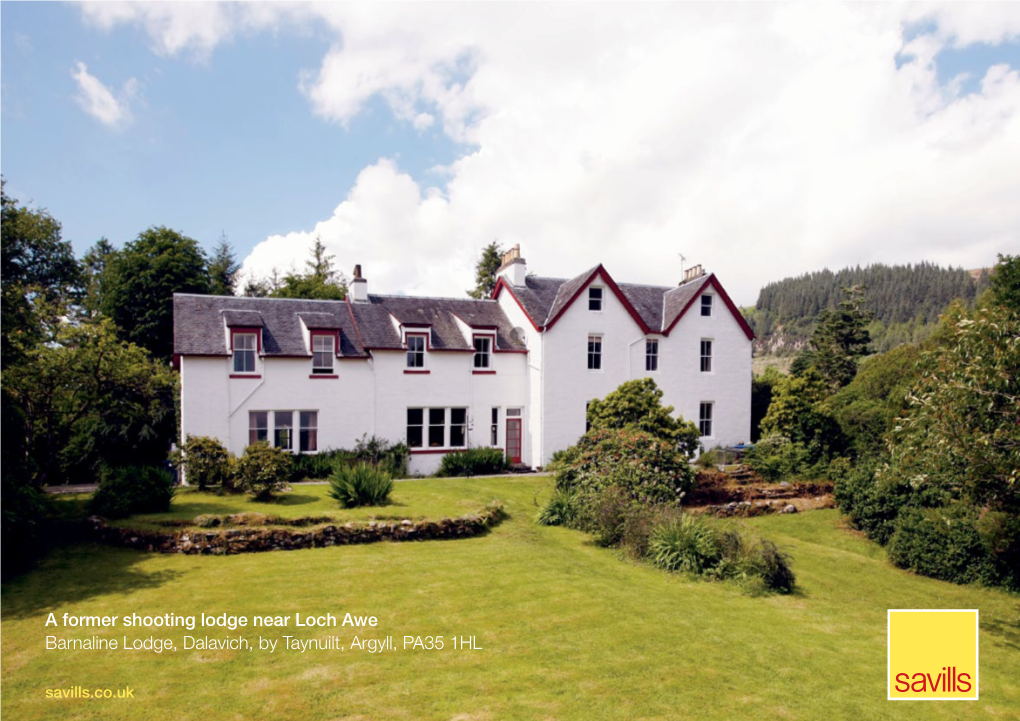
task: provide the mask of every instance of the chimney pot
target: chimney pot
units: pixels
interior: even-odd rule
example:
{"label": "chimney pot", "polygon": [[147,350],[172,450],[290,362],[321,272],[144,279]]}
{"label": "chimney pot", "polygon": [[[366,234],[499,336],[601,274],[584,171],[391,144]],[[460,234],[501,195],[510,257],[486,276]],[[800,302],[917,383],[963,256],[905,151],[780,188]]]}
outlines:
{"label": "chimney pot", "polygon": [[362,274],[361,265],[357,263],[354,267],[354,279],[358,279],[362,278]]}

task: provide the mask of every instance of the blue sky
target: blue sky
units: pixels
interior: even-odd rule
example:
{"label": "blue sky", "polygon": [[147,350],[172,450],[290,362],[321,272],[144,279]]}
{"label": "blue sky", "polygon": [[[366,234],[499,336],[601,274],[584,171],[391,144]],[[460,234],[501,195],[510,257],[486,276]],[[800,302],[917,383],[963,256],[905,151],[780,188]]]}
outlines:
{"label": "blue sky", "polygon": [[[104,235],[119,246],[150,225],[168,224],[211,248],[224,231],[254,276],[301,261],[314,234],[322,237],[345,269],[360,261],[378,291],[459,295],[470,282],[474,254],[491,239],[521,244],[532,271],[566,277],[602,261],[621,282],[675,283],[679,251],[717,272],[740,304],[752,303],[764,282],[827,265],[928,260],[973,268],[993,263],[995,252],[1020,252],[1018,129],[1020,122],[1020,6],[1000,4],[976,13],[953,5],[924,7],[757,5],[720,9],[703,6],[392,6],[106,6],[4,1],[0,6],[2,169],[9,195],[50,210],[79,254]],[[117,119],[88,108],[83,77]]]}

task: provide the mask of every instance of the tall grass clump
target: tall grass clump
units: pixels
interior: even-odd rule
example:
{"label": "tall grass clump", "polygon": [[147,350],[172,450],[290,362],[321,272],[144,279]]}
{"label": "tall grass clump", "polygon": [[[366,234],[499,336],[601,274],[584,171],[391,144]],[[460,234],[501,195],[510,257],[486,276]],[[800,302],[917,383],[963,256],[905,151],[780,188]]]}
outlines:
{"label": "tall grass clump", "polygon": [[379,506],[388,504],[394,483],[389,474],[367,463],[362,462],[352,466],[338,466],[330,478],[330,486],[329,495],[347,509],[361,506]]}

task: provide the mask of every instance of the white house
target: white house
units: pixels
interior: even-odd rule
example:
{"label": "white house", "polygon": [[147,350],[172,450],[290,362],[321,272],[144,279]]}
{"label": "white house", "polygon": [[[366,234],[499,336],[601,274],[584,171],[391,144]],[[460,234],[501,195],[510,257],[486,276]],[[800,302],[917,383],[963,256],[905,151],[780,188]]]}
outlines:
{"label": "white house", "polygon": [[411,446],[411,473],[432,473],[444,454],[476,446],[502,447],[512,462],[543,467],[554,452],[572,445],[586,430],[586,404],[632,378],[653,377],[676,412],[700,425],[705,447],[741,443],[750,437],[751,331],[715,276],[692,268],[677,287],[617,284],[601,264],[569,280],[529,276],[518,246],[504,256],[493,298],[484,300],[370,295],[358,265],[346,302],[174,294],[175,359],[181,374],[181,435],[217,436],[235,455],[258,439],[299,454],[352,446],[365,434]]}

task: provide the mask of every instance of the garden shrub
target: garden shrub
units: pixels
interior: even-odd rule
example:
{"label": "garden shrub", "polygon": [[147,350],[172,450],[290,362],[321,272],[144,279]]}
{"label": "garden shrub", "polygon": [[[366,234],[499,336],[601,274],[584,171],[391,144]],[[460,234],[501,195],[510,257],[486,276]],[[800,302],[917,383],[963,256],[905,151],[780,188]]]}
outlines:
{"label": "garden shrub", "polygon": [[797,476],[806,470],[809,462],[809,450],[801,443],[796,443],[784,436],[773,434],[760,440],[745,456],[746,463],[765,481],[776,482]]}
{"label": "garden shrub", "polygon": [[668,517],[652,529],[648,545],[649,557],[653,564],[667,571],[684,571],[697,574],[703,573],[717,565],[722,557],[718,536],[715,531],[703,517],[682,514],[678,516]]}
{"label": "garden shrub", "polygon": [[328,479],[337,468],[354,466],[360,463],[368,463],[395,478],[406,477],[410,449],[404,443],[390,444],[388,440],[366,435],[357,441],[354,449],[326,449],[313,454],[300,454],[294,456],[289,479],[292,483],[312,479]]}
{"label": "garden shrub", "polygon": [[291,454],[279,448],[269,446],[266,441],[260,441],[247,447],[243,455],[236,463],[234,475],[237,488],[252,496],[253,500],[260,501],[268,500],[276,492],[282,489],[286,484],[290,474],[292,459]]}
{"label": "garden shrub", "polygon": [[294,483],[309,480],[315,480],[327,478],[331,475],[338,463],[353,462],[354,456],[351,452],[342,450],[326,450],[313,454],[298,454],[293,457],[289,478],[290,482]]}
{"label": "garden shrub", "polygon": [[1014,591],[1020,591],[1020,516],[1003,512],[987,512],[978,518],[976,528],[991,562],[990,570],[992,577],[984,579],[988,582],[1004,586]]}
{"label": "garden shrub", "polygon": [[509,470],[509,463],[503,450],[499,448],[487,448],[479,447],[460,452],[449,453],[443,456],[440,466],[435,475],[439,477],[468,477],[503,473]]}
{"label": "garden shrub", "polygon": [[346,508],[352,508],[360,506],[378,506],[387,504],[394,484],[389,474],[367,463],[363,462],[351,467],[343,466],[336,469],[330,479],[329,495]]}
{"label": "garden shrub", "polygon": [[219,440],[206,436],[196,436],[188,435],[185,442],[174,459],[177,468],[183,472],[187,483],[197,485],[200,491],[206,490],[208,486],[231,486],[231,473],[230,454]]}
{"label": "garden shrub", "polygon": [[675,444],[634,429],[608,429],[587,433],[558,460],[555,474],[557,488],[574,494],[578,513],[574,525],[582,530],[594,530],[592,524],[595,514],[595,508],[604,489],[613,486],[620,488],[628,499],[644,505],[677,504],[694,486],[695,474],[685,456],[676,449]]}
{"label": "garden shrub", "polygon": [[994,564],[982,541],[976,525],[978,513],[974,507],[961,503],[955,503],[943,508],[908,508],[903,510],[895,524],[895,529],[888,546],[889,556],[895,565],[927,576],[960,584],[983,580],[992,581],[995,575]]}
{"label": "garden shrub", "polygon": [[99,485],[89,504],[89,512],[110,519],[118,519],[137,514],[165,512],[169,510],[176,488],[173,474],[162,468],[155,466],[118,466],[103,468]]}
{"label": "garden shrub", "polygon": [[538,524],[547,526],[570,525],[574,518],[575,513],[573,496],[569,491],[557,490],[540,512],[537,520]]}
{"label": "garden shrub", "polygon": [[582,509],[578,515],[593,536],[596,544],[605,547],[618,546],[622,540],[625,522],[633,502],[624,490],[618,486],[609,486],[601,491],[595,500]]}
{"label": "garden shrub", "polygon": [[779,550],[775,543],[767,539],[761,539],[750,548],[743,557],[741,565],[747,577],[756,580],[749,588],[754,592],[759,581],[764,590],[782,593],[789,593],[793,591],[795,581],[795,577],[790,564],[790,559],[787,554]]}
{"label": "garden shrub", "polygon": [[655,508],[635,503],[629,503],[623,518],[620,546],[631,558],[642,559],[648,556],[651,533],[662,511]]}

